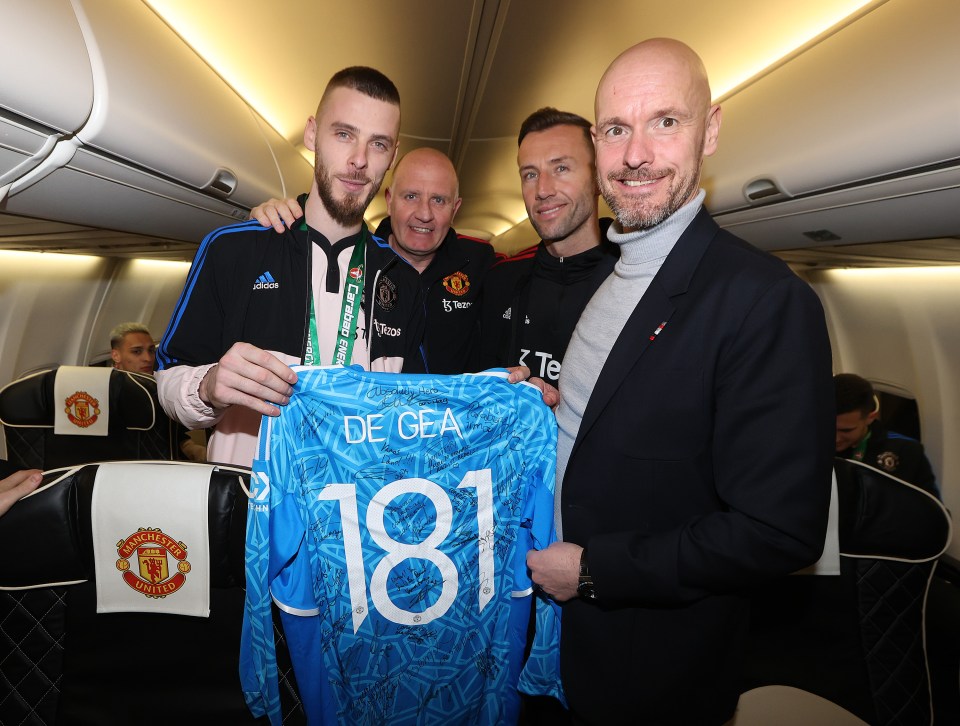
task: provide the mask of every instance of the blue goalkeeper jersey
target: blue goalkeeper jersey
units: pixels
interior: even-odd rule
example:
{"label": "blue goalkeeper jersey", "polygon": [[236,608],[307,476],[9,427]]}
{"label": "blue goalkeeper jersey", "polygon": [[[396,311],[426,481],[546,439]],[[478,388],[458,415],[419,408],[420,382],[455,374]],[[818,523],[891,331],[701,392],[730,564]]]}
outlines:
{"label": "blue goalkeeper jersey", "polygon": [[518,684],[524,691],[560,697],[558,663],[559,610],[537,599],[537,633],[529,661],[523,663],[533,590],[525,564],[526,552],[552,542],[556,422],[535,386],[507,383],[505,373],[429,376],[372,373],[355,368],[296,368],[299,383],[279,418],[264,417],[254,471],[246,544],[247,593],[241,654],[241,677],[247,701],[255,715],[268,714],[274,723],[280,722],[270,600],[279,607],[299,690],[311,724],[515,724],[519,708]]}

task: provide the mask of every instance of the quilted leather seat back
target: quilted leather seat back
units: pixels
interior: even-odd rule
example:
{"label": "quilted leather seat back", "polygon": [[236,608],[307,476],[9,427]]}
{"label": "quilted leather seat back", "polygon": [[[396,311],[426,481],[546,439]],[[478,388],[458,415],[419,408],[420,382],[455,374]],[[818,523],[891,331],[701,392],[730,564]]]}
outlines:
{"label": "quilted leather seat back", "polygon": [[[131,372],[111,371],[109,393],[111,412],[108,436],[66,436],[54,434],[54,413],[57,407],[54,395],[56,368],[19,379],[0,389],[0,422],[3,426],[9,463],[19,468],[51,469],[99,461],[144,459],[171,460],[178,458],[175,425],[160,409],[154,377]],[[0,592],[0,645],[6,650],[18,644],[9,657],[18,660],[15,677],[8,677],[9,661],[1,661],[3,676],[0,683],[0,715],[12,699],[22,698],[27,723],[50,723],[56,711],[64,645],[64,589],[45,588],[14,593]]]}
{"label": "quilted leather seat back", "polygon": [[952,534],[950,517],[941,503],[930,494],[883,472],[855,461],[837,460],[835,467],[838,479],[841,554],[853,564],[853,577],[860,642],[875,717],[869,722],[884,725],[928,724],[933,722],[932,702],[924,637],[926,596],[938,558],[947,548]]}
{"label": "quilted leather seat back", "polygon": [[[91,518],[90,513],[97,469],[111,464],[94,464],[46,473],[40,491],[16,504],[0,522],[0,588],[33,588],[3,592],[10,604],[0,615],[0,665],[0,724],[84,724],[255,723],[242,698],[239,677],[239,645],[244,599],[244,540],[249,472],[241,468],[209,466],[209,488],[207,492],[211,590],[209,618],[143,613],[97,613]],[[284,644],[279,641],[277,650],[287,724],[304,721]],[[34,603],[24,606],[22,597],[33,594],[55,602],[63,634],[54,644]],[[169,463],[170,477],[175,477],[193,463]],[[47,656],[58,646],[63,658],[55,662]],[[51,583],[67,583],[61,588],[44,587]]]}
{"label": "quilted leather seat back", "polygon": [[54,384],[57,368],[20,378],[0,390],[0,421],[3,425],[9,461],[22,468],[51,469],[99,461],[148,459],[163,460],[179,460],[175,425],[165,414],[159,404],[154,377],[132,372],[113,370],[110,375],[110,427],[108,436],[66,436],[54,434],[54,414],[59,405],[54,396]]}
{"label": "quilted leather seat back", "polygon": [[926,594],[939,556],[946,550],[952,535],[950,516],[940,502],[929,493],[859,462],[837,459],[834,465],[837,479],[841,576],[788,576],[753,594],[753,615],[742,691],[771,684],[801,688],[836,703],[868,723],[880,726],[913,726],[932,723],[933,717],[924,638]]}

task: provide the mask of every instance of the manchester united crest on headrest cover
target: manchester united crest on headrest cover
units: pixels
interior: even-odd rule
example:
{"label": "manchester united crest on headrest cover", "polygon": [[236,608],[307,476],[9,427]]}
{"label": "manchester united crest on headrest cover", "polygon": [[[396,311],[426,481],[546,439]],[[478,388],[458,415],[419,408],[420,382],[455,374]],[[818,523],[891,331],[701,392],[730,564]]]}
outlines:
{"label": "manchester united crest on headrest cover", "polygon": [[465,273],[458,271],[444,278],[442,282],[445,289],[451,294],[459,296],[466,294],[470,286],[470,282],[468,277]]}
{"label": "manchester united crest on headrest cover", "polygon": [[99,401],[85,391],[77,391],[64,400],[65,412],[70,423],[81,428],[86,428],[94,424],[97,420],[100,413]]}
{"label": "manchester united crest on headrest cover", "polygon": [[[117,543],[119,558],[115,564],[127,585],[149,598],[163,598],[174,593],[184,585],[191,566],[187,558],[187,546],[166,535],[160,529],[142,528]],[[171,576],[169,559],[171,556],[176,563],[175,571]],[[136,569],[132,569],[130,560],[135,558],[137,565]]]}

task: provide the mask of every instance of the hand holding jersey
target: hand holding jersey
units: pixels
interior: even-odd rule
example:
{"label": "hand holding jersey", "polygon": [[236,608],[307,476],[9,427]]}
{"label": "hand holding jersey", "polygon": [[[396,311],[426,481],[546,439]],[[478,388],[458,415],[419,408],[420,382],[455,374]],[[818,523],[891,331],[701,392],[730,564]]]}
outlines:
{"label": "hand holding jersey", "polygon": [[576,544],[568,542],[556,542],[547,549],[539,550],[531,550],[527,553],[526,562],[531,574],[531,578],[545,592],[558,602],[564,602],[577,596],[579,580],[577,574],[583,548]]}
{"label": "hand holding jersey", "polygon": [[531,377],[529,367],[520,365],[522,366],[510,366],[506,368],[509,374],[507,380],[511,383],[517,383],[522,381],[526,381],[538,388],[541,392],[543,402],[553,410],[560,403],[560,394],[558,389],[543,379],[538,377]]}
{"label": "hand holding jersey", "polygon": [[231,405],[242,405],[264,415],[278,416],[280,412],[279,406],[287,404],[297,378],[296,374],[289,367],[272,354],[248,343],[239,342],[234,344],[220,360],[209,370],[201,381],[198,392],[201,400],[215,409],[223,409]]}

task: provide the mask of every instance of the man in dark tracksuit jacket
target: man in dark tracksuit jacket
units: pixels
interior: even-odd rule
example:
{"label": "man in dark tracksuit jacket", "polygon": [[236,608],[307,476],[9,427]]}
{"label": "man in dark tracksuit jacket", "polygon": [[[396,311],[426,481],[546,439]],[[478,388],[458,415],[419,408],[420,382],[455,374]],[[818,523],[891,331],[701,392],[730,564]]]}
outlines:
{"label": "man in dark tracksuit jacket", "polygon": [[[425,270],[420,272],[398,255],[399,262],[384,274],[385,279],[401,283],[405,288],[415,284],[420,287],[424,318],[424,333],[418,356],[405,357],[403,372],[428,372],[438,374],[453,374],[477,371],[480,367],[478,351],[481,288],[486,286],[485,278],[495,259],[493,247],[488,243],[459,234],[450,227]],[[391,218],[387,216],[376,229],[376,236],[386,240],[392,235]]]}
{"label": "man in dark tracksuit jacket", "polygon": [[[308,336],[312,259],[319,246],[311,247],[309,240],[319,235],[303,222],[279,235],[255,222],[246,222],[221,228],[208,235],[198,252],[186,291],[190,296],[180,301],[158,351],[159,367],[165,369],[177,364],[216,360],[236,341],[240,340],[302,359]],[[416,287],[398,291],[389,310],[377,305],[373,293],[375,281],[400,261],[384,241],[364,230],[366,241],[366,266],[362,310],[366,313],[364,329],[357,329],[357,339],[369,341],[370,361],[386,357],[402,357],[417,353],[417,346],[406,337],[377,334],[377,328],[403,328],[409,320],[417,321],[420,303]],[[335,293],[344,284],[335,265],[327,267],[328,290]],[[219,328],[211,329],[207,318],[214,308],[222,321]],[[184,303],[198,304],[197,295],[204,295],[202,303],[210,309],[189,311]],[[195,283],[202,276],[210,278],[212,285],[200,291]]]}
{"label": "man in dark tracksuit jacket", "polygon": [[610,274],[619,255],[619,249],[604,238],[611,219],[600,219],[600,245],[568,257],[556,257],[544,242],[496,263],[486,279],[483,305],[481,365],[485,367],[524,365],[530,368],[532,376],[543,378],[556,387],[558,380],[563,356],[577,321],[586,304],[604,279]]}
{"label": "man in dark tracksuit jacket", "polygon": [[619,256],[619,249],[605,239],[611,219],[598,220],[594,149],[590,134],[590,122],[578,115],[547,107],[535,111],[523,122],[518,138],[518,164],[524,201],[529,220],[541,239],[539,244],[496,264],[485,285],[482,321],[481,363],[482,367],[526,365],[533,375],[557,386],[564,353],[580,314],[603,280],[610,274]]}
{"label": "man in dark tracksuit jacket", "polygon": [[[548,107],[537,110],[523,121],[518,136],[518,166],[524,203],[530,221],[540,238],[539,244],[495,265],[485,281],[481,326],[481,367],[526,365],[533,375],[557,386],[563,356],[583,308],[618,260],[620,251],[604,239],[609,220],[600,221],[598,213],[594,147],[590,135],[590,122],[575,114]],[[554,699],[523,699],[525,723],[560,725],[570,722],[567,713]]]}
{"label": "man in dark tracksuit jacket", "polygon": [[[217,361],[237,342],[241,341],[283,356],[287,364],[302,363],[309,338],[313,256],[326,251],[326,292],[339,295],[344,289],[348,260],[358,234],[333,245],[303,222],[280,234],[253,221],[217,229],[203,241],[158,351],[158,382],[179,374],[178,367],[197,367]],[[370,369],[399,371],[405,357],[419,358],[417,344],[422,337],[421,291],[401,278],[388,307],[378,304],[374,290],[383,274],[401,262],[385,242],[373,236],[365,229],[366,265],[361,306],[363,326],[358,325],[355,336],[355,352],[362,346],[368,349]],[[214,423],[177,405],[179,385],[171,389],[168,383],[159,387],[163,408],[186,423],[206,427]],[[224,455],[233,459],[234,447],[224,449],[215,446],[210,461],[224,461]],[[218,426],[218,434],[233,433],[233,426]],[[327,306],[326,313],[339,315],[339,307]],[[248,409],[243,410],[259,421],[259,414]],[[315,363],[329,365],[333,361],[321,358]]]}
{"label": "man in dark tracksuit jacket", "polygon": [[405,342],[419,342],[420,332],[393,318],[416,308],[416,293],[394,299],[390,321],[378,317],[372,294],[382,272],[378,254],[388,251],[371,237],[362,217],[396,158],[400,119],[400,97],[395,85],[378,70],[355,65],[337,72],[329,80],[315,114],[308,119],[304,132],[304,146],[315,155],[314,177],[304,208],[305,228],[271,230],[249,222],[213,231],[201,244],[159,350],[158,391],[164,410],[189,428],[216,428],[208,442],[208,461],[252,465],[261,415],[277,416],[292,394],[298,378],[289,365],[304,362],[312,365],[355,364],[376,370],[400,370]]}

